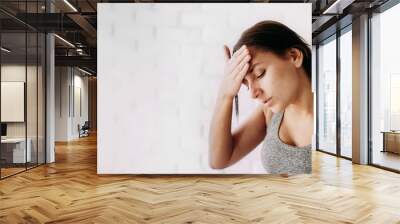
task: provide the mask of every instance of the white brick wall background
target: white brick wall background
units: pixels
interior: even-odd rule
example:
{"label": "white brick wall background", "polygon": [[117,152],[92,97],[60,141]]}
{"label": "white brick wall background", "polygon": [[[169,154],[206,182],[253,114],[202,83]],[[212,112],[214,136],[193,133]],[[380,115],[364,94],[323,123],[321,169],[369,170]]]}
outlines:
{"label": "white brick wall background", "polygon": [[[212,170],[208,165],[208,144],[209,126],[220,81],[223,76],[223,43],[232,47],[244,30],[257,22],[268,19],[280,21],[299,33],[311,45],[311,4],[263,4],[259,3],[239,4],[191,4],[187,3],[163,4],[146,3],[128,4],[107,4],[100,3],[98,9],[98,173],[114,173],[145,174],[198,173],[265,173],[260,160],[260,146],[235,165],[224,170]],[[240,90],[240,117],[239,122],[243,122],[256,105],[251,99],[245,88]],[[233,119],[233,128],[237,126],[236,119]]]}

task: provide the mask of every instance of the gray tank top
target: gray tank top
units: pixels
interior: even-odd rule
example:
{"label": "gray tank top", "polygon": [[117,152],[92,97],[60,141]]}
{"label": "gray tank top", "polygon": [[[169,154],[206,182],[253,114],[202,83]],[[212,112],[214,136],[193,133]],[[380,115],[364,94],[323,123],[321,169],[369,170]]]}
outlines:
{"label": "gray tank top", "polygon": [[271,174],[292,174],[311,173],[312,162],[311,151],[311,144],[306,146],[301,147],[297,147],[289,145],[281,141],[278,135],[279,128],[283,117],[283,112],[274,113],[268,125],[266,137],[265,137],[261,152],[262,163],[267,172]]}

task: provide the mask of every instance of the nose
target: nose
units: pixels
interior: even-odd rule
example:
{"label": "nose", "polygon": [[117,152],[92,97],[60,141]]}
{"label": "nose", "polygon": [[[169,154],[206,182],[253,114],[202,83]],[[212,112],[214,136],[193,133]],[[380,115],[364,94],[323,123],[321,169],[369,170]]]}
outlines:
{"label": "nose", "polygon": [[251,95],[252,98],[256,99],[260,96],[261,92],[261,90],[255,85],[253,84],[255,83],[249,83],[249,87]]}

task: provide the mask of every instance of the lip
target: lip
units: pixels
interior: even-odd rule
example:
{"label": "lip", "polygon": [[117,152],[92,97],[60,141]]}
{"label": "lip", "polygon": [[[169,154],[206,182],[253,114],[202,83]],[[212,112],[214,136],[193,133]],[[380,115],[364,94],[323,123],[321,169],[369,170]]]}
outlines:
{"label": "lip", "polygon": [[270,101],[272,97],[268,98],[268,99],[263,101],[263,104],[268,104]]}

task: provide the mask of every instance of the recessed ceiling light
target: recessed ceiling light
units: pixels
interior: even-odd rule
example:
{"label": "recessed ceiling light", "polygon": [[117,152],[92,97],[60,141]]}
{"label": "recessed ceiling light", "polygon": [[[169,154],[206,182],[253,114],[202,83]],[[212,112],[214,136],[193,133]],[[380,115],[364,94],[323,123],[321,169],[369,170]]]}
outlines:
{"label": "recessed ceiling light", "polygon": [[356,0],[336,0],[325,10],[324,11],[322,14],[342,14],[344,9],[354,2]]}
{"label": "recessed ceiling light", "polygon": [[69,0],[64,0],[64,1],[73,11],[78,12],[78,10],[69,2],[67,1]]}
{"label": "recessed ceiling light", "polygon": [[4,47],[1,47],[1,51],[3,51],[7,53],[10,53],[12,51]]}
{"label": "recessed ceiling light", "polygon": [[82,69],[78,67],[78,71],[79,70],[84,73],[89,75],[92,76],[92,74],[87,71]]}
{"label": "recessed ceiling light", "polygon": [[68,45],[74,48],[75,48],[75,45],[74,45],[65,39],[60,36],[56,34],[53,35]]}

